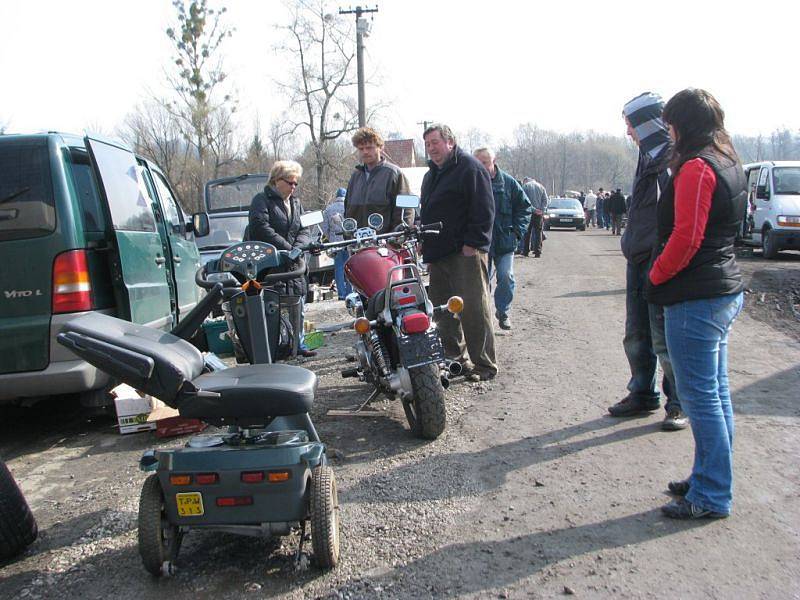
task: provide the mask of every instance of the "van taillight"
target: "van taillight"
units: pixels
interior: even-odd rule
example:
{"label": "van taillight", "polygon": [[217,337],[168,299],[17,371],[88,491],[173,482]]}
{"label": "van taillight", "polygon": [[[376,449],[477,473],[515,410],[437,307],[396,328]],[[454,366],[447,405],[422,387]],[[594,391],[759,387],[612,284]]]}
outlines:
{"label": "van taillight", "polygon": [[52,303],[52,312],[55,314],[88,311],[93,309],[91,297],[91,288],[85,250],[72,250],[60,254],[56,257],[53,268]]}

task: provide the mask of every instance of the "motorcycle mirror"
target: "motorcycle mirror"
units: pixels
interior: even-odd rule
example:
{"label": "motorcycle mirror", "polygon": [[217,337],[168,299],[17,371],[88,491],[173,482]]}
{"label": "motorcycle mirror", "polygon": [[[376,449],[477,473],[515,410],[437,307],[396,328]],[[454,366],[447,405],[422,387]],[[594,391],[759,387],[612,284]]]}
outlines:
{"label": "motorcycle mirror", "polygon": [[396,206],[400,208],[417,208],[420,204],[420,200],[418,196],[409,194],[401,194],[396,197]]}
{"label": "motorcycle mirror", "polygon": [[383,217],[378,213],[371,213],[368,218],[368,225],[376,231],[380,231],[383,225]]}
{"label": "motorcycle mirror", "polygon": [[324,219],[322,211],[312,211],[301,215],[300,219],[302,228],[305,228],[322,223]]}
{"label": "motorcycle mirror", "polygon": [[344,232],[350,233],[354,232],[357,228],[357,223],[355,219],[351,218],[346,218],[342,223],[342,228]]}

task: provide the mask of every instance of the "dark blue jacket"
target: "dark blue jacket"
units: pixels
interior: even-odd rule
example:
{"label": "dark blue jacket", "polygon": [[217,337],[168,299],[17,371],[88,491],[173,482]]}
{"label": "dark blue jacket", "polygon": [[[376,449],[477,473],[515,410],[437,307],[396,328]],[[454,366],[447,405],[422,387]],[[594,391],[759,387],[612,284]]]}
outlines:
{"label": "dark blue jacket", "polygon": [[621,241],[622,252],[629,262],[639,264],[649,260],[653,249],[657,241],[657,207],[659,192],[665,188],[669,179],[667,164],[670,153],[670,147],[665,147],[656,159],[650,159],[647,155],[641,152],[634,181],[627,218],[627,222]]}
{"label": "dark blue jacket", "polygon": [[423,261],[430,263],[460,251],[465,244],[488,253],[490,247],[495,212],[491,181],[488,173],[479,161],[456,146],[450,159],[440,169],[430,160],[428,173],[424,176],[421,188],[421,223],[428,224],[441,221],[444,227],[438,235],[425,235],[422,243]]}
{"label": "dark blue jacket", "polygon": [[[291,198],[292,214],[288,216],[283,200],[273,188],[268,185],[265,189],[253,198],[249,212],[249,218],[248,239],[270,243],[280,250],[288,250],[305,247],[312,241],[311,229],[302,227],[300,217],[304,212],[300,202],[293,197]],[[305,296],[307,289],[305,276],[282,283],[272,285],[283,293]],[[286,271],[296,267],[289,266]]]}
{"label": "dark blue jacket", "polygon": [[513,252],[516,248],[520,239],[524,237],[530,222],[532,210],[531,202],[518,182],[507,173],[496,167],[496,173],[491,182],[495,205],[495,217],[493,227],[491,248],[490,252],[497,256]]}

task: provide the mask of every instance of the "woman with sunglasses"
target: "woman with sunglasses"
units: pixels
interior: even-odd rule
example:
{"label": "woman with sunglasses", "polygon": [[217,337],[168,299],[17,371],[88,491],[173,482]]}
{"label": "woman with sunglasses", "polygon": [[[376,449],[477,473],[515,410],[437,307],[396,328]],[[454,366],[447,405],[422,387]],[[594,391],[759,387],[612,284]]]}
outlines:
{"label": "woman with sunglasses", "polygon": [[674,144],[670,166],[672,174],[658,201],[658,242],[646,292],[648,302],[664,305],[666,341],[682,406],[689,418],[695,443],[694,463],[690,478],[669,483],[668,488],[678,498],[661,509],[667,517],[681,519],[720,518],[730,515],[732,500],[732,449],[734,426],[727,368],[727,342],[732,323],[742,308],[744,284],[734,255],[734,241],[740,228],[746,197],[744,171],[724,126],[724,113],[715,98],[703,89],[685,89],[671,98],[664,108],[663,118]]}
{"label": "woman with sunglasses", "polygon": [[[302,167],[297,161],[275,161],[270,173],[268,182],[263,191],[256,195],[252,200],[249,212],[249,231],[248,236],[250,240],[261,241],[274,245],[278,250],[288,250],[306,247],[312,240],[311,229],[302,227],[300,217],[304,212],[299,201],[293,196],[302,175]],[[278,285],[285,285],[283,293],[300,296],[304,301],[307,291],[307,279],[303,276]],[[298,354],[305,357],[316,356],[316,352],[307,348],[301,339]]]}

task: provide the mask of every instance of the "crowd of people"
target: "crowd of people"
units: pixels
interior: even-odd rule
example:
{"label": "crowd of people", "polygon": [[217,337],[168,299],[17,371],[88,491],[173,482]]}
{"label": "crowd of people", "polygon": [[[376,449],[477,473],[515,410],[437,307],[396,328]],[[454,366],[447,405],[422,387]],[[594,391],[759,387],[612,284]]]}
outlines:
{"label": "crowd of people", "polygon": [[[626,261],[626,315],[623,347],[631,370],[626,396],[607,410],[612,417],[627,417],[659,410],[661,393],[666,397],[663,430],[674,431],[691,427],[695,442],[694,463],[689,477],[667,484],[676,499],[661,509],[667,517],[686,519],[726,517],[731,511],[733,421],[727,371],[727,338],[732,324],[742,306],[742,279],[734,257],[733,245],[746,199],[743,169],[724,127],[724,113],[715,99],[704,90],[686,89],[665,104],[657,94],[645,92],[624,105],[622,113],[629,137],[639,146],[639,157],[631,195],[626,199],[621,189],[590,191],[580,196],[588,225],[618,234]],[[467,378],[474,381],[492,380],[499,372],[492,315],[491,282],[494,278],[494,316],[501,329],[511,330],[510,312],[515,290],[514,254],[541,256],[547,195],[543,186],[528,176],[520,182],[499,167],[494,150],[485,146],[470,154],[457,145],[453,131],[445,124],[432,124],[423,134],[429,169],[422,181],[420,223],[443,222],[440,234],[423,238],[420,253],[429,270],[431,302],[442,305],[452,295],[462,296],[465,308],[458,319],[446,311],[436,320],[447,358],[461,363]],[[325,233],[332,241],[341,235],[342,218],[352,217],[363,227],[370,212],[382,214],[386,232],[414,218],[396,207],[396,197],[410,189],[403,172],[383,155],[383,138],[368,126],[357,131],[351,140],[360,156],[346,189],[341,187],[325,213]],[[291,197],[301,174],[298,164],[280,160],[273,168],[267,188],[253,200],[250,215],[252,237],[284,248],[299,247],[310,235],[299,224],[300,205]],[[347,254],[336,258],[336,280],[340,299],[349,291],[342,270]],[[660,363],[664,375],[659,391],[655,377]]]}

